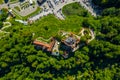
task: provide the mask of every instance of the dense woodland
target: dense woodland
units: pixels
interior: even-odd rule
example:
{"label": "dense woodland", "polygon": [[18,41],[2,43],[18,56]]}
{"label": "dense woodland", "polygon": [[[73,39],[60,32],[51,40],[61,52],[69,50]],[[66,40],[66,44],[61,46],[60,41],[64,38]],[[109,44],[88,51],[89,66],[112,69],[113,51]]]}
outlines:
{"label": "dense woodland", "polygon": [[[95,18],[92,16],[84,9],[77,3],[73,3],[68,5],[63,8],[63,13],[67,16],[65,20],[59,20],[52,15],[50,15],[46,16],[41,19],[30,25],[25,26],[22,24],[15,22],[13,19],[11,20],[12,26],[6,29],[6,31],[10,32],[10,34],[0,40],[0,80],[120,80],[120,21],[120,17],[118,13],[115,8],[111,8],[109,5],[110,8],[104,9],[101,16]],[[70,53],[70,54],[69,58],[65,59],[62,56],[58,57],[52,56],[48,53],[43,52],[40,50],[36,50],[33,45],[32,42],[34,39],[40,36],[46,38],[48,38],[52,36],[56,36],[57,32],[60,30],[70,31],[75,33],[79,32],[79,30],[83,27],[88,27],[94,30],[96,34],[96,38],[89,44],[82,47],[74,53]],[[35,36],[32,36],[34,32]],[[118,8],[117,8],[118,11],[120,9]],[[101,0],[97,0],[95,1],[99,1]]]}
{"label": "dense woodland", "polygon": [[120,8],[120,0],[92,0],[93,4],[94,2],[95,4],[100,6],[104,8],[113,7]]}

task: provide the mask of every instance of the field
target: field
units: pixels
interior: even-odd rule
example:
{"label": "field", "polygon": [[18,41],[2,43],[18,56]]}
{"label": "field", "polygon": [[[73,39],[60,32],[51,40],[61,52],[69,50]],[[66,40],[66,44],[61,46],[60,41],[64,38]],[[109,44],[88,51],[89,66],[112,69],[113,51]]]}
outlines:
{"label": "field", "polygon": [[77,16],[73,19],[72,17],[68,19],[67,19],[64,21],[59,20],[55,17],[52,15],[48,15],[50,16],[47,16],[43,18],[35,23],[33,24],[35,25],[31,25],[30,30],[31,28],[31,31],[36,33],[36,36],[41,36],[47,38],[52,37],[50,36],[55,36],[59,31],[60,30],[70,31],[75,32],[79,32],[81,27],[82,27],[81,22],[82,22],[81,18],[77,17]]}

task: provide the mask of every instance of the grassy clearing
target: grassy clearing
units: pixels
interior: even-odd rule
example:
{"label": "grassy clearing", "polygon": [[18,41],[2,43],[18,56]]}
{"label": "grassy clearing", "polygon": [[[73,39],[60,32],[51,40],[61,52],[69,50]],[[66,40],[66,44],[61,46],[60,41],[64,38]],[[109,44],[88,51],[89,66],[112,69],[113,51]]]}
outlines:
{"label": "grassy clearing", "polygon": [[50,39],[45,39],[41,37],[38,37],[37,40],[43,42],[49,43],[50,41]]}
{"label": "grassy clearing", "polygon": [[[64,20],[60,20],[58,19],[53,15],[49,15],[47,16],[46,16],[42,18],[41,19],[36,21],[36,22],[31,25],[28,25],[28,27],[24,27],[24,28],[26,31],[26,32],[28,31],[32,33],[35,33],[35,37],[34,35],[35,38],[39,37],[43,37],[43,38],[47,39],[53,36],[56,36],[60,30],[66,31],[68,32],[72,32],[76,34],[79,33],[79,32],[83,26],[82,27],[82,23],[85,18],[89,18],[89,20],[90,20],[94,19],[90,17],[85,17],[76,15],[72,15],[68,17]],[[17,25],[19,24],[16,24],[15,26],[8,30],[13,30],[13,28],[16,28],[17,30],[20,29]],[[31,14],[28,16],[26,18],[32,15],[34,15],[33,12],[32,14]],[[35,10],[37,11],[35,12],[34,12],[36,15],[36,12],[40,10]],[[67,6],[72,6],[70,5],[69,5]],[[23,28],[22,26],[24,25],[20,26]],[[74,4],[76,4],[75,2]]]}
{"label": "grassy clearing", "polygon": [[[29,28],[31,32],[34,32],[36,34],[35,37],[39,37],[40,36],[44,38],[50,38],[52,36],[56,36],[60,30],[62,30],[75,33],[76,34],[80,31],[83,26],[82,25],[83,20],[87,18],[89,18],[89,20],[93,20],[93,17],[83,8],[77,3],[71,3],[73,4],[69,4],[64,7],[63,8],[63,13],[68,17],[64,20],[61,20],[57,19],[54,15],[50,15],[46,16],[41,19],[37,21]],[[89,17],[84,17],[83,14],[85,12],[87,12],[88,16]],[[71,14],[66,14],[64,11],[64,10],[69,10],[67,11]],[[71,9],[68,9],[69,8]],[[75,8],[77,9],[74,9]]]}
{"label": "grassy clearing", "polygon": [[10,0],[10,3],[15,3],[19,1],[20,0]]}
{"label": "grassy clearing", "polygon": [[79,3],[75,2],[76,3],[67,4],[69,5],[64,6],[62,10],[65,15],[68,16],[75,15],[82,16],[86,17],[90,15],[87,10],[86,10],[82,7],[81,7]]}
{"label": "grassy clearing", "polygon": [[44,17],[40,20],[36,22],[32,25],[31,24],[30,31],[31,31],[35,33],[37,38],[38,37],[40,36],[46,38],[50,38],[52,36],[56,36],[58,34],[59,30],[63,30],[73,32],[78,33],[82,27],[81,24],[82,20],[81,17],[78,17],[76,16],[73,18],[66,19],[65,21],[59,20],[55,17],[53,16],[55,15],[51,15]]}
{"label": "grassy clearing", "polygon": [[0,0],[0,4],[3,4],[4,2],[4,0]]}

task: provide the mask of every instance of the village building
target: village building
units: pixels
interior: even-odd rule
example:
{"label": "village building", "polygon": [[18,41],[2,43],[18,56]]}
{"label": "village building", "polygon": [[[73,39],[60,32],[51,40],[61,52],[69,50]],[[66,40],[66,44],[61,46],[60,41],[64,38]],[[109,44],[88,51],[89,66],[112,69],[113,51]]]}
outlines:
{"label": "village building", "polygon": [[74,34],[70,34],[68,37],[68,34],[66,38],[61,40],[62,44],[62,49],[64,50],[64,54],[62,55],[64,58],[68,58],[68,54],[71,52],[72,52],[76,51],[79,47],[80,38],[79,40]]}
{"label": "village building", "polygon": [[52,55],[59,56],[59,51],[57,46],[56,48],[56,44],[58,44],[58,43],[53,37],[50,42],[51,43],[48,43],[36,40],[32,43],[38,47],[38,48],[43,50],[44,51],[50,52],[51,54]]}
{"label": "village building", "polygon": [[67,37],[61,41],[63,43],[63,47],[66,51],[70,52],[74,52],[76,49],[77,47],[78,49],[78,45],[80,41],[80,39],[79,39],[72,34],[71,35]]}

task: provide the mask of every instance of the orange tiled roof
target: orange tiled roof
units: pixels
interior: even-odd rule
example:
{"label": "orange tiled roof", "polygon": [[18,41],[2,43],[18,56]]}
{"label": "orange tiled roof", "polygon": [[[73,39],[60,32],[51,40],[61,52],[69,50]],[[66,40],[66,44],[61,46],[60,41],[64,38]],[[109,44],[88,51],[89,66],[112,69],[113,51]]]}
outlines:
{"label": "orange tiled roof", "polygon": [[41,46],[46,46],[44,47],[50,48],[50,45],[48,44],[42,43],[44,42],[34,41],[33,44]]}
{"label": "orange tiled roof", "polygon": [[33,44],[45,47],[47,48],[47,51],[52,51],[52,49],[55,43],[54,39],[53,41],[50,42],[50,44],[48,44],[38,41],[34,41]]}

